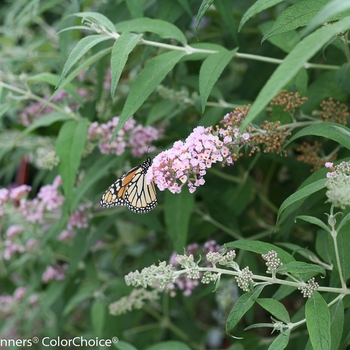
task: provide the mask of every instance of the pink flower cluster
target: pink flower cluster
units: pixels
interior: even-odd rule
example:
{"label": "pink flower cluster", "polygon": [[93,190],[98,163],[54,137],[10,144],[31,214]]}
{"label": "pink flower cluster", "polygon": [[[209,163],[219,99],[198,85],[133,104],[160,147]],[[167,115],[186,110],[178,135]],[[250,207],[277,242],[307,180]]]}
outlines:
{"label": "pink flower cluster", "polygon": [[158,139],[162,135],[162,130],[149,126],[144,127],[140,124],[136,124],[135,119],[131,118],[124,125],[113,140],[109,143],[113,133],[119,122],[119,117],[115,117],[105,124],[100,124],[97,122],[91,123],[88,133],[88,140],[92,141],[97,140],[99,149],[102,154],[114,154],[119,155],[125,152],[125,148],[131,148],[131,154],[135,157],[140,157],[148,152],[154,151],[156,147],[151,146],[151,142]]}
{"label": "pink flower cluster", "polygon": [[[20,286],[15,289],[12,295],[6,294],[0,295],[0,315],[4,316],[8,316],[13,312],[18,313],[17,307],[19,302],[23,300],[24,297],[27,292],[27,288],[22,286]],[[38,296],[35,294],[31,294],[27,299],[29,303],[30,306],[37,304],[38,300]]]}
{"label": "pink flower cluster", "polygon": [[[47,114],[54,112],[51,107],[47,106],[42,102],[33,102],[23,109],[23,110],[19,115],[19,123],[25,126],[28,126],[36,120]],[[75,110],[79,104],[77,101],[73,100],[71,95],[64,90],[60,90],[57,94],[51,101],[54,102],[60,102],[65,100],[71,110]],[[77,93],[83,98],[89,97],[89,92],[85,89],[77,89]],[[48,95],[43,98],[49,101],[50,96]]]}
{"label": "pink flower cluster", "polygon": [[160,153],[154,158],[153,162],[146,175],[148,183],[154,181],[160,190],[168,189],[173,193],[180,193],[183,186],[187,183],[190,193],[195,192],[197,188],[205,183],[204,176],[208,168],[211,168],[212,164],[219,162],[224,166],[233,164],[233,156],[236,157],[240,148],[248,141],[250,137],[248,133],[240,134],[238,128],[233,129],[232,127],[218,128],[215,130],[211,127],[205,128],[201,126],[195,128],[184,142],[180,141],[175,142],[172,148]]}
{"label": "pink flower cluster", "polygon": [[73,212],[70,217],[67,224],[67,229],[61,232],[59,236],[58,235],[57,240],[62,241],[68,241],[75,237],[76,233],[75,229],[86,228],[87,228],[89,224],[89,220],[93,217],[92,213],[90,212],[92,205],[89,203],[85,204],[81,204],[78,208],[78,209]]}
{"label": "pink flower cluster", "polygon": [[[177,278],[174,285],[168,285],[167,289],[171,291],[170,293],[171,297],[176,295],[176,288],[183,291],[183,296],[191,296],[192,292],[199,284],[199,279],[192,279],[188,278],[184,275],[182,275],[178,278]],[[200,255],[205,256],[209,252],[220,252],[221,250],[220,245],[217,244],[215,240],[210,240],[206,242],[201,247],[196,243],[191,244],[186,247],[185,255]],[[179,263],[175,259],[178,254],[174,252],[169,259],[169,263],[175,267],[179,267]],[[205,265],[209,267],[213,266],[209,262],[205,260]]]}
{"label": "pink flower cluster", "polygon": [[61,265],[55,264],[55,265],[47,267],[42,276],[42,280],[44,283],[48,283],[51,280],[59,280],[57,281],[63,280],[65,279],[65,275],[67,268],[68,270],[68,266],[67,264],[63,264]]}
{"label": "pink flower cluster", "polygon": [[44,215],[45,211],[52,211],[60,208],[64,200],[64,196],[59,194],[58,189],[62,182],[61,177],[57,176],[54,181],[52,185],[46,185],[41,188],[36,198],[29,200],[24,198],[20,199],[20,205],[19,209],[20,213],[26,217],[26,221],[36,223],[44,223]]}

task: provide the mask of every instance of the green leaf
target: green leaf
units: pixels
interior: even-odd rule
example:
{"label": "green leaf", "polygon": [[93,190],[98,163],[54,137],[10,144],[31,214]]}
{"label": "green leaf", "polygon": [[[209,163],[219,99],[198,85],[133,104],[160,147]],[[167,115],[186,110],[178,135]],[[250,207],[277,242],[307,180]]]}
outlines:
{"label": "green leaf", "polygon": [[127,121],[138,109],[143,103],[162,81],[166,76],[174,67],[177,62],[186,54],[181,51],[170,51],[154,58],[149,61],[134,81],[130,89],[130,91],[121,114],[119,122],[111,138],[112,140]]}
{"label": "green leaf", "polygon": [[188,0],[177,0],[177,1],[181,6],[188,14],[189,16],[193,17],[192,11],[190,6]]}
{"label": "green leaf", "polygon": [[309,23],[305,23],[308,25],[300,32],[301,36],[305,36],[317,27],[328,21],[337,19],[345,17],[350,15],[349,11],[350,9],[350,2],[342,0],[334,0],[334,1],[328,2]]}
{"label": "green leaf", "polygon": [[[34,82],[38,81],[42,81],[47,83],[53,86],[57,86],[59,81],[59,76],[55,74],[44,72],[45,73],[40,73],[29,77],[27,81],[29,82],[33,81]],[[64,90],[74,97],[77,101],[82,102],[82,98],[81,97],[76,91],[73,85],[71,84],[67,84]]]}
{"label": "green leaf", "polygon": [[88,126],[88,122],[85,118],[78,121],[68,121],[63,124],[60,130],[56,143],[56,154],[60,157],[59,170],[62,180],[62,184],[68,207],[70,210],[73,197],[73,190],[77,173],[79,167],[80,161],[85,145]]}
{"label": "green leaf", "polygon": [[293,253],[293,257],[297,253],[309,260],[309,261],[316,262],[320,260],[317,255],[313,252],[305,248],[303,248],[298,245],[290,243],[278,242],[280,243],[277,243],[279,246],[284,247],[291,250]]}
{"label": "green leaf", "polygon": [[306,323],[310,338],[313,349],[322,350],[327,350],[331,349],[331,343],[330,320],[330,313],[326,302],[320,294],[316,291],[314,291],[309,299],[307,300],[305,309]]}
{"label": "green leaf", "polygon": [[171,340],[170,341],[166,341],[160,342],[155,345],[150,346],[145,348],[145,350],[187,350],[191,350],[191,348],[183,342]]}
{"label": "green leaf", "polygon": [[172,241],[175,252],[182,253],[186,245],[190,218],[191,218],[194,204],[194,195],[187,191],[183,191],[179,194],[173,194],[169,191],[166,191],[165,196],[164,210],[165,216],[165,220],[167,227],[167,231]]}
{"label": "green leaf", "polygon": [[49,286],[47,287],[41,303],[41,306],[42,310],[46,310],[48,308],[58,299],[62,296],[65,288],[66,288],[67,284],[68,281],[59,281],[53,280],[55,281],[50,282]]}
{"label": "green leaf", "polygon": [[191,350],[191,348],[183,342],[171,340],[169,341],[160,342],[155,345],[150,346],[145,349],[146,350],[165,350],[163,349],[170,350]]}
{"label": "green leaf", "polygon": [[317,218],[311,216],[301,215],[299,216],[297,216],[296,219],[300,219],[318,226],[323,229],[327,232],[330,232],[330,229],[324,222]]}
{"label": "green leaf", "polygon": [[336,123],[326,122],[323,122],[311,125],[304,128],[299,131],[290,138],[285,146],[285,147],[298,138],[311,135],[316,136],[321,136],[332,140],[337,142],[341,145],[349,149],[350,149],[350,129],[342,125]]}
{"label": "green leaf", "polygon": [[329,308],[330,313],[331,329],[331,339],[332,349],[336,350],[339,349],[340,342],[341,342],[344,325],[344,311],[345,313],[343,299],[340,299],[334,304]]}
{"label": "green leaf", "polygon": [[266,310],[276,318],[281,321],[285,323],[289,323],[290,322],[290,318],[288,312],[285,307],[282,303],[276,300],[269,298],[257,298],[256,301],[260,306]]}
{"label": "green leaf", "polygon": [[234,42],[237,46],[238,44],[237,32],[238,22],[234,13],[233,2],[230,0],[221,0],[215,2],[215,6],[221,17],[224,23],[229,29],[230,33],[234,40]]}
{"label": "green leaf", "polygon": [[102,337],[105,323],[106,307],[100,300],[95,300],[92,305],[91,308],[91,322],[94,333],[97,337]]}
{"label": "green leaf", "polygon": [[56,122],[61,121],[71,120],[72,119],[69,115],[61,113],[62,112],[55,112],[48,114],[36,120],[24,130],[18,138],[22,138],[23,137],[27,134],[38,128],[43,127],[49,126]]}
{"label": "green leaf", "polygon": [[277,273],[286,274],[284,273],[299,274],[321,274],[325,275],[325,269],[319,265],[306,263],[304,262],[295,261],[283,265],[279,267],[276,269]]}
{"label": "green leaf", "polygon": [[316,181],[310,184],[305,186],[298,190],[286,199],[282,204],[279,209],[278,216],[277,215],[276,227],[281,215],[285,209],[286,209],[293,204],[304,199],[314,193],[324,188],[327,180],[328,179],[324,178]]}
{"label": "green leaf", "polygon": [[240,31],[243,25],[251,18],[257,14],[268,8],[269,8],[281,2],[283,2],[283,0],[258,0],[254,2],[254,3],[245,13],[242,18],[239,25],[238,31]]}
{"label": "green leaf", "polygon": [[199,76],[199,88],[201,99],[202,113],[204,112],[207,100],[212,89],[215,84],[225,68],[232,59],[236,53],[238,49],[235,49],[231,51],[224,50],[214,54],[210,55],[206,58],[201,66]]}
{"label": "green leaf", "polygon": [[263,37],[262,41],[265,41],[268,37],[276,35],[287,32],[308,24],[313,17],[320,11],[329,0],[303,0],[284,10],[278,17],[275,23],[269,32]]}
{"label": "green leaf", "polygon": [[76,291],[65,305],[64,309],[63,310],[63,316],[66,316],[76,307],[84,300],[92,298],[96,289],[96,285],[90,284],[80,284],[80,288]]}
{"label": "green leaf", "polygon": [[135,47],[142,36],[141,34],[137,35],[128,32],[124,32],[114,43],[112,52],[111,57],[111,95],[113,99],[114,97],[115,91],[121,75],[130,53]]}
{"label": "green leaf", "polygon": [[132,18],[136,18],[143,17],[143,1],[141,0],[127,0],[125,1]]}
{"label": "green leaf", "polygon": [[61,80],[60,85],[59,83],[55,92],[51,97],[50,100],[63,88],[76,77],[87,68],[100,59],[111,52],[113,47],[109,47],[96,53],[96,54],[88,58],[83,62],[75,69],[64,79]]}
{"label": "green leaf", "polygon": [[76,235],[75,235],[73,243],[70,248],[70,252],[69,267],[67,273],[67,274],[72,275],[75,273],[78,267],[79,263],[83,258],[85,254],[85,250],[84,248],[89,237],[90,237],[87,233],[85,229],[78,229]]}
{"label": "green leaf", "polygon": [[230,335],[229,331],[230,332],[238,323],[249,309],[254,305],[256,298],[258,298],[262,290],[266,286],[263,284],[256,286],[253,291],[242,294],[233,307],[230,312],[227,318],[226,325],[226,334]]}
{"label": "green leaf", "polygon": [[197,32],[198,28],[199,25],[202,19],[206,12],[210,7],[214,1],[215,0],[203,0],[201,4],[197,14],[196,23],[195,32]]}
{"label": "green leaf", "polygon": [[74,16],[82,18],[91,20],[95,23],[101,24],[103,26],[110,32],[113,33],[115,32],[115,27],[114,25],[108,18],[101,14],[96,12],[80,12],[69,16],[69,17]]}
{"label": "green leaf", "polygon": [[[287,53],[291,52],[296,45],[300,42],[300,38],[298,33],[294,30],[288,32],[271,37],[267,40],[270,42],[274,45],[282,50]],[[259,29],[262,33],[264,36],[270,30],[273,24],[272,20],[267,22],[265,22],[258,26]]]}
{"label": "green leaf", "polygon": [[346,94],[350,94],[350,63],[344,63],[339,69],[336,73],[336,81],[339,86]]}
{"label": "green leaf", "polygon": [[346,18],[327,27],[319,29],[301,41],[287,57],[283,60],[282,64],[278,67],[260,92],[254,103],[252,105],[247,116],[243,121],[241,128],[241,130],[244,130],[248,124],[252,122],[257,116],[290,80],[293,79],[306,62],[310,58],[326,43],[338,33],[348,29],[350,26],[350,18]]}
{"label": "green leaf", "polygon": [[174,39],[185,45],[187,44],[187,40],[185,36],[180,29],[171,23],[161,20],[157,19],[145,18],[138,18],[130,20],[120,22],[115,25],[115,27],[118,32],[136,32],[140,33],[149,32],[154,33],[158,35],[164,39]]}
{"label": "green leaf", "polygon": [[235,241],[224,244],[226,245],[224,246],[230,249],[241,249],[246,251],[250,251],[259,254],[265,254],[269,251],[273,250],[277,252],[278,256],[283,264],[289,263],[290,262],[295,261],[295,260],[292,255],[291,255],[282,249],[272,244],[264,242],[259,241],[237,240]]}
{"label": "green leaf", "polygon": [[282,350],[286,348],[289,342],[290,332],[292,332],[288,329],[276,337],[269,347],[268,350]]}
{"label": "green leaf", "polygon": [[76,62],[77,63],[80,58],[88,51],[93,47],[98,44],[102,42],[107,40],[111,40],[111,36],[100,34],[96,34],[98,35],[91,35],[84,38],[80,40],[76,46],[74,48],[68,58],[65,64],[60,78],[57,85],[59,86],[63,79],[67,74]]}
{"label": "green leaf", "polygon": [[138,350],[137,348],[130,344],[123,341],[120,341],[120,339],[117,343],[113,343],[113,345],[116,349],[121,350]]}

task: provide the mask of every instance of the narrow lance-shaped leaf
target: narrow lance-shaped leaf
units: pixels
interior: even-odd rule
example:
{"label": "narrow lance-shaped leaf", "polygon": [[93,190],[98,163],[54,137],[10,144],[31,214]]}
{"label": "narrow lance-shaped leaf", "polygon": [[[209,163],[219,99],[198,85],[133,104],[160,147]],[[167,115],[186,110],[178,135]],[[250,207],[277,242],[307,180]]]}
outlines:
{"label": "narrow lance-shaped leaf", "polygon": [[142,35],[140,34],[138,35],[127,32],[123,32],[120,36],[114,43],[112,52],[111,57],[111,94],[112,98],[113,98],[121,75],[128,58],[130,52],[134,49]]}
{"label": "narrow lance-shaped leaf", "polygon": [[154,33],[158,35],[164,39],[173,39],[177,40],[184,45],[188,44],[185,36],[179,28],[172,24],[163,20],[147,18],[138,18],[130,20],[120,22],[115,25],[115,27],[118,32],[137,32],[141,33],[148,32]]}
{"label": "narrow lance-shaped leaf", "polygon": [[301,36],[305,36],[318,26],[322,25],[322,24],[327,22],[327,21],[345,17],[350,15],[350,2],[342,0],[333,0],[335,1],[328,2],[318,13],[307,25],[301,32]]}
{"label": "narrow lance-shaped leaf", "polygon": [[194,204],[194,198],[193,194],[189,193],[188,191],[184,191],[179,194],[174,195],[167,191],[165,195],[165,203],[164,207],[165,217],[165,221],[167,225],[169,235],[173,243],[173,246],[176,252],[182,253],[186,245],[187,241],[188,228],[190,219],[192,215],[192,211]]}
{"label": "narrow lance-shaped leaf", "polygon": [[267,298],[257,298],[256,301],[259,305],[279,320],[285,323],[286,323],[290,322],[290,318],[288,312],[285,307],[282,303],[276,300]]}
{"label": "narrow lance-shaped leaf", "polygon": [[280,207],[278,214],[277,221],[276,226],[282,213],[285,209],[294,203],[301,200],[322,189],[325,187],[326,179],[325,177],[325,179],[321,179],[314,182],[300,189],[296,192],[294,193],[285,200]]}
{"label": "narrow lance-shaped leaf", "polygon": [[320,294],[316,291],[314,291],[309,299],[307,300],[305,309],[306,323],[310,339],[313,349],[322,350],[327,350],[331,349],[330,317],[330,313],[326,302]]}
{"label": "narrow lance-shaped leaf", "polygon": [[245,13],[242,18],[239,25],[238,31],[240,31],[244,24],[251,18],[257,14],[268,8],[269,8],[281,2],[283,2],[283,0],[257,0]]}
{"label": "narrow lance-shaped leaf", "polygon": [[236,53],[237,49],[231,51],[223,50],[217,53],[208,56],[204,61],[201,66],[199,77],[199,88],[201,99],[202,112],[204,112],[206,103],[210,93],[213,87],[222,73],[225,68],[232,59]]}
{"label": "narrow lance-shaped leaf", "polygon": [[97,34],[99,35],[91,35],[80,40],[73,50],[72,51],[67,60],[65,64],[60,78],[57,85],[59,85],[63,79],[69,71],[78,60],[88,51],[93,47],[99,43],[103,41],[105,41],[111,39],[111,37],[107,35]]}
{"label": "narrow lance-shaped leaf", "polygon": [[276,70],[267,82],[252,105],[247,116],[243,121],[241,126],[241,130],[244,130],[248,124],[252,122],[257,116],[278,93],[299,71],[310,58],[338,33],[347,30],[350,26],[350,16],[326,27],[319,29],[301,41],[294,49],[284,60],[280,66]]}
{"label": "narrow lance-shaped leaf", "polygon": [[265,286],[264,284],[258,286],[251,292],[244,293],[237,301],[234,306],[231,310],[227,318],[226,325],[226,334],[230,334],[229,332],[235,327],[245,314],[254,304],[256,299],[260,294],[262,290]]}
{"label": "narrow lance-shaped leaf", "polygon": [[286,147],[292,142],[298,138],[311,135],[315,136],[319,136],[336,141],[341,145],[349,149],[350,149],[350,129],[340,124],[327,122],[322,122],[324,123],[319,123],[308,126],[302,129],[295,134],[290,138],[285,146]]}
{"label": "narrow lance-shaped leaf", "polygon": [[296,219],[300,219],[305,221],[316,225],[323,229],[327,232],[331,231],[330,230],[330,229],[324,222],[317,218],[311,216],[301,215],[299,216],[297,216]]}
{"label": "narrow lance-shaped leaf", "polygon": [[88,121],[85,119],[77,121],[67,121],[61,128],[56,143],[56,152],[60,159],[59,167],[59,171],[62,178],[62,184],[68,208],[72,209],[70,206],[72,201],[73,191],[78,168],[85,144],[88,125]]}
{"label": "narrow lance-shaped leaf", "polygon": [[115,136],[118,133],[125,123],[138,109],[162,81],[169,72],[173,69],[175,65],[186,53],[182,51],[170,51],[154,58],[149,61],[134,81],[131,87],[117,126],[111,138],[111,141]]}
{"label": "narrow lance-shaped leaf", "polygon": [[262,41],[264,41],[271,36],[277,35],[283,33],[296,29],[309,23],[310,21],[315,15],[329,0],[319,0],[315,1],[303,0],[287,8],[281,13],[272,27],[267,34],[263,37]]}
{"label": "narrow lance-shaped leaf", "polygon": [[296,262],[291,262],[278,267],[276,271],[283,274],[288,273],[286,272],[293,274],[310,274],[308,273],[317,274],[321,274],[325,275],[325,269],[319,265],[306,263],[305,262],[295,261]]}
{"label": "narrow lance-shaped leaf", "polygon": [[213,0],[203,0],[198,11],[197,15],[195,31],[197,32],[199,25],[202,19],[206,12],[212,4],[215,1]]}
{"label": "narrow lance-shaped leaf", "polygon": [[51,95],[50,100],[52,100],[52,98],[58,94],[58,92],[68,84],[76,77],[87,68],[100,59],[104,56],[108,54],[112,51],[112,47],[109,47],[105,49],[100,51],[99,51],[95,54],[93,56],[89,57],[84,61],[76,68],[65,78],[61,80],[52,96]]}

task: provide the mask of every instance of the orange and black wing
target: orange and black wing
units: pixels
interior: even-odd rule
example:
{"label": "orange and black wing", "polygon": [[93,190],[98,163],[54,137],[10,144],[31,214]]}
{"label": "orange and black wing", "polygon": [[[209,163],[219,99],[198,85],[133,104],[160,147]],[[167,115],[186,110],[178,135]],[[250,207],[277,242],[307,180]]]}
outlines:
{"label": "orange and black wing", "polygon": [[154,209],[157,204],[156,192],[154,183],[147,184],[145,174],[146,176],[147,171],[151,165],[151,159],[147,158],[142,164],[132,169],[121,177],[109,187],[102,197],[100,204],[102,207],[123,206],[127,206],[132,211],[136,213],[146,213]]}

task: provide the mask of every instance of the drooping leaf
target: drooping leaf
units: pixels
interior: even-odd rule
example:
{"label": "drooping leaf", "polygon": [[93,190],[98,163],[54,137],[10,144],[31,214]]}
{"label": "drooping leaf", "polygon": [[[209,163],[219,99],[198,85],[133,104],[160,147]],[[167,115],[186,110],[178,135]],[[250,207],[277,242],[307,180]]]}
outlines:
{"label": "drooping leaf", "polygon": [[281,205],[278,213],[276,225],[278,225],[280,217],[284,210],[286,210],[289,206],[308,197],[312,194],[324,188],[327,179],[325,178],[315,181],[315,182],[303,187],[302,188],[298,190],[286,199]]}
{"label": "drooping leaf", "polygon": [[301,215],[299,216],[297,216],[296,219],[300,219],[318,226],[323,229],[327,232],[331,231],[330,230],[330,229],[324,222],[317,218],[311,216]]}
{"label": "drooping leaf", "polygon": [[299,27],[307,25],[310,21],[330,0],[303,0],[284,10],[278,17],[272,28],[270,30],[263,38],[262,41],[264,41],[271,36],[280,34],[299,28]]}
{"label": "drooping leaf", "polygon": [[80,160],[85,146],[88,123],[87,119],[82,119],[78,121],[68,121],[63,124],[60,130],[56,143],[56,154],[60,157],[59,170],[62,180],[62,184],[66,201],[69,209],[71,205],[73,197],[73,190],[78,169],[80,164]]}
{"label": "drooping leaf", "polygon": [[77,63],[80,58],[93,47],[99,43],[100,43],[107,40],[111,40],[111,37],[107,35],[101,34],[94,34],[81,39],[72,51],[67,60],[62,71],[61,77],[60,78],[57,84],[59,86],[63,79],[67,74],[73,66],[73,65]]}
{"label": "drooping leaf", "polygon": [[326,122],[322,122],[308,126],[302,129],[292,136],[288,141],[285,147],[287,147],[290,143],[299,138],[305,136],[309,136],[309,135],[325,137],[325,138],[333,140],[337,142],[344,147],[350,149],[350,129],[345,126],[341,125],[337,123]]}
{"label": "drooping leaf", "polygon": [[199,26],[202,19],[206,12],[210,7],[214,1],[215,0],[203,0],[201,4],[197,14],[196,23],[195,32],[197,32]]}
{"label": "drooping leaf", "polygon": [[124,32],[114,43],[112,52],[111,57],[111,95],[113,99],[114,97],[115,91],[121,75],[128,58],[130,52],[134,49],[142,35],[136,35],[128,32]]}
{"label": "drooping leaf", "polygon": [[275,71],[265,85],[252,105],[247,116],[243,121],[241,126],[241,130],[244,130],[248,124],[252,122],[257,116],[278,93],[299,71],[307,61],[310,58],[326,43],[335,35],[340,32],[347,30],[350,26],[350,17],[339,21],[324,28],[319,29],[302,40],[284,60],[280,66]]}
{"label": "drooping leaf", "polygon": [[228,334],[238,323],[249,309],[254,305],[255,301],[259,296],[265,286],[263,284],[258,286],[251,292],[247,292],[241,295],[230,312],[227,318],[226,325],[226,333]]}
{"label": "drooping leaf", "polygon": [[229,63],[237,52],[237,49],[230,51],[224,50],[219,52],[215,54],[210,55],[206,58],[201,66],[199,76],[199,88],[201,99],[202,112],[204,112],[207,100],[212,89],[215,84],[225,68]]}
{"label": "drooping leaf", "polygon": [[314,16],[304,29],[300,33],[301,36],[305,36],[318,26],[320,26],[328,21],[332,21],[338,19],[343,18],[350,15],[350,2],[342,0],[334,0],[332,1],[328,1],[322,9],[318,12],[316,16]]}
{"label": "drooping leaf", "polygon": [[311,342],[313,349],[322,350],[327,350],[331,349],[331,343],[330,320],[330,313],[326,302],[322,296],[316,291],[314,291],[309,299],[307,300],[305,309],[306,323]]}
{"label": "drooping leaf", "polygon": [[288,312],[285,307],[282,303],[276,300],[268,298],[257,298],[256,301],[259,305],[279,320],[285,323],[289,323],[290,322],[290,318]]}
{"label": "drooping leaf", "polygon": [[254,2],[254,3],[245,13],[242,18],[239,25],[238,31],[240,31],[244,24],[251,18],[257,14],[268,8],[269,8],[283,1],[284,0],[258,0]]}
{"label": "drooping leaf", "polygon": [[183,191],[179,194],[174,195],[169,190],[165,194],[165,201],[164,206],[165,220],[167,227],[167,231],[172,241],[174,249],[177,253],[182,253],[187,243],[187,238],[189,225],[189,221],[191,217],[194,204],[194,196],[187,191]]}
{"label": "drooping leaf", "polygon": [[119,120],[118,125],[111,138],[112,140],[125,123],[138,109],[162,81],[168,73],[172,70],[175,65],[185,54],[183,51],[171,51],[153,58],[149,61],[134,81],[132,85]]}

